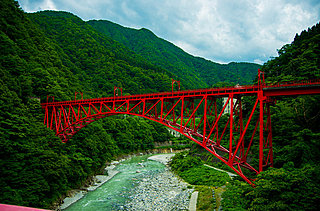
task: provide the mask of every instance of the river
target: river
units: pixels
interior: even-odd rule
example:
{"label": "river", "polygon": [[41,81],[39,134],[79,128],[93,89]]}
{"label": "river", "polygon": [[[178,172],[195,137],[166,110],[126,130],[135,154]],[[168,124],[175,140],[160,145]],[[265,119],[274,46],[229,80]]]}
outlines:
{"label": "river", "polygon": [[[180,210],[187,209],[189,205],[189,199],[190,195],[193,190],[187,188],[187,184],[175,177],[163,163],[148,159],[149,155],[144,155],[131,158],[118,164],[114,170],[119,171],[119,173],[94,191],[90,191],[81,199],[64,210],[69,211],[76,211],[112,210]],[[151,158],[164,162],[167,155],[160,155]]]}

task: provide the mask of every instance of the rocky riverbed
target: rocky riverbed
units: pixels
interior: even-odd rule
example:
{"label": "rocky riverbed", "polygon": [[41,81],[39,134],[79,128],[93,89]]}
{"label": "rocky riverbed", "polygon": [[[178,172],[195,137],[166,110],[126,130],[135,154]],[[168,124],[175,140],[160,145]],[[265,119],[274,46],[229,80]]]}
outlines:
{"label": "rocky riverbed", "polygon": [[[167,168],[166,168],[159,172],[152,172],[152,173],[143,175],[139,183],[135,188],[130,200],[123,206],[124,210],[188,210],[189,205],[190,196],[194,189],[188,189],[187,184],[179,179]],[[155,160],[162,163],[166,164],[173,155],[165,155],[156,155],[149,158],[149,160]]]}
{"label": "rocky riverbed", "polygon": [[[108,176],[104,175],[96,177],[97,182],[92,186],[86,188],[86,193],[79,192],[75,194],[75,198],[70,198],[70,203],[65,199],[64,203],[60,208],[64,209],[73,202],[76,202],[65,210],[71,211],[76,210],[126,210],[188,210],[190,197],[193,190],[188,188],[188,185],[176,177],[169,169],[167,165],[168,162],[174,154],[162,154],[152,156],[148,155],[134,157],[130,159],[118,162],[114,162],[106,168],[106,172],[108,172]],[[78,200],[81,196],[85,196],[82,199]]]}
{"label": "rocky riverbed", "polygon": [[133,194],[123,208],[125,210],[187,210],[189,206],[189,202],[190,196],[193,190],[187,188],[187,184],[178,180],[169,170],[164,170],[163,172],[147,175],[146,175],[135,189]]}

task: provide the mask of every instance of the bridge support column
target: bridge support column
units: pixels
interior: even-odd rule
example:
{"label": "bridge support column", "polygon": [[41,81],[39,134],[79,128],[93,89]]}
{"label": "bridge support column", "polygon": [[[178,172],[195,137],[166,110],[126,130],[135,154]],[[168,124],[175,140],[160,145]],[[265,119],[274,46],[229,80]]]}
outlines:
{"label": "bridge support column", "polygon": [[[258,98],[260,106],[259,109],[259,141],[259,173],[262,172],[264,167],[269,166],[273,166],[273,160],[272,139],[272,131],[271,124],[270,105],[275,102],[270,99],[264,96],[262,91],[258,93]],[[264,121],[264,118],[266,114],[266,121]]]}
{"label": "bridge support column", "polygon": [[261,91],[258,95],[260,107],[259,116],[259,173],[262,172],[263,168],[263,141],[263,134],[264,130],[263,125],[263,105],[263,94]]}
{"label": "bridge support column", "polygon": [[207,128],[206,130],[207,116],[207,96],[204,96],[204,109],[203,124],[204,124],[203,127],[203,138],[202,143],[205,148],[206,145],[206,132]]}
{"label": "bridge support column", "polygon": [[232,165],[233,160],[232,158],[233,148],[232,150],[233,140],[233,117],[234,113],[233,115],[234,109],[233,98],[233,94],[231,94],[229,95],[230,101],[230,115],[229,119],[230,123],[230,129],[229,146],[229,165]]}

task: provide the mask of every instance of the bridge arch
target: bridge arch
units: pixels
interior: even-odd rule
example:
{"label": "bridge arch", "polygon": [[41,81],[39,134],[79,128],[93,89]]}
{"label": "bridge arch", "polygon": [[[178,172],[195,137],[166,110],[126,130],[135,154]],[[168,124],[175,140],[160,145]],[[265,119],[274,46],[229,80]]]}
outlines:
{"label": "bridge arch", "polygon": [[[272,97],[282,96],[320,94],[320,79],[295,82],[287,82],[280,84],[267,85],[260,79],[258,85],[242,86],[169,92],[126,96],[117,96],[105,98],[41,103],[42,107],[45,111],[44,124],[49,128],[55,131],[57,136],[61,138],[63,142],[67,142],[72,136],[82,128],[96,120],[110,116],[124,114],[138,116],[160,123],[180,133],[204,148],[228,166],[246,181],[250,184],[254,183],[243,173],[242,168],[249,169],[257,174],[263,171],[265,167],[273,165],[272,135],[270,112],[270,106],[275,102]],[[241,99],[247,96],[253,96],[255,101],[251,108],[246,108],[248,114],[243,116],[242,109],[242,103]],[[258,156],[259,162],[258,166],[252,166],[247,162],[249,154]],[[227,123],[221,123],[220,119],[225,110],[227,105],[230,106],[229,117]],[[217,99],[227,98],[219,109],[217,105]],[[251,124],[254,131],[248,129]],[[255,143],[259,147],[252,147]],[[222,124],[222,128],[218,126]]]}
{"label": "bridge arch", "polygon": [[[263,130],[268,127],[269,121],[263,123],[263,116],[258,119],[255,130],[251,139],[246,141],[245,136],[248,126],[251,121],[253,114],[257,109],[260,101],[260,112],[264,113],[264,110],[269,108],[260,92],[256,92],[258,96],[254,105],[250,116],[245,127],[243,123],[241,98],[243,96],[235,92],[231,89],[220,97],[228,97],[219,112],[217,105],[217,100],[221,95],[209,95],[201,90],[197,95],[187,93],[187,96],[175,96],[171,93],[165,96],[157,96],[143,95],[136,97],[119,97],[85,100],[80,100],[43,104],[45,111],[45,117],[44,124],[56,132],[63,142],[66,142],[81,129],[91,123],[105,117],[116,115],[129,115],[141,117],[157,122],[185,136],[205,149],[228,166],[248,183],[252,184],[251,180],[245,176],[241,168],[246,168],[258,174],[260,169],[253,168],[247,161],[247,156],[251,149],[253,138],[257,129],[257,125],[261,125],[262,132],[260,138],[265,136]],[[268,154],[258,156],[265,156],[265,162],[260,165],[268,165],[272,159],[272,150],[269,144],[271,140],[271,136],[267,135],[261,146],[267,146],[262,150],[269,149]],[[219,121],[227,106],[230,106],[228,122],[224,125],[224,129],[219,131]],[[228,143],[224,146],[222,138],[228,136]]]}
{"label": "bridge arch", "polygon": [[[63,141],[65,143],[74,135],[84,127],[91,123],[107,117],[118,115],[128,115],[140,117],[156,122],[165,126],[183,135],[192,141],[196,143],[205,149],[212,154],[218,159],[227,165],[236,173],[246,181],[250,184],[252,184],[252,180],[248,178],[240,171],[228,162],[227,162],[225,158],[219,155],[216,150],[217,146],[215,147],[211,144],[202,145],[204,144],[194,137],[198,137],[202,138],[203,137],[202,133],[194,132],[190,128],[186,128],[182,131],[179,129],[180,125],[175,123],[171,121],[161,121],[154,118],[150,116],[144,116],[139,114],[123,112],[108,112],[110,113],[94,114],[90,115],[78,120],[78,121],[66,126],[66,127],[61,130],[59,136]],[[257,173],[259,172],[247,163],[245,162],[241,165]],[[218,149],[224,152],[228,152],[228,150],[220,145]],[[236,158],[240,159],[237,155]]]}

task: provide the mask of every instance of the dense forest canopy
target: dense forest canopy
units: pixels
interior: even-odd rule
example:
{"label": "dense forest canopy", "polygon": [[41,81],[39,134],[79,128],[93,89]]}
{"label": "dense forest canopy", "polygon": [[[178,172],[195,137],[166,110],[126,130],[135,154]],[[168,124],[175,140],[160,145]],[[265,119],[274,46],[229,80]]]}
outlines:
{"label": "dense forest canopy", "polygon": [[[71,13],[48,11],[29,14],[24,13],[15,0],[1,0],[0,5],[0,135],[0,164],[1,180],[0,203],[49,208],[71,189],[79,187],[91,176],[101,171],[106,162],[127,153],[152,149],[155,142],[165,142],[172,138],[164,127],[153,122],[137,118],[110,117],[93,123],[79,132],[67,144],[62,144],[55,134],[43,125],[43,112],[40,106],[40,101],[45,101],[47,95],[54,96],[56,100],[73,100],[75,91],[83,93],[85,98],[112,96],[114,86],[123,87],[124,94],[132,94],[165,91],[171,90],[171,79],[181,80],[183,88],[199,88],[208,87],[219,82],[228,83],[251,83],[259,65],[242,63],[219,64],[187,54],[172,44],[155,36],[152,32],[146,29],[136,30],[126,28],[107,21],[92,21],[86,22]],[[304,206],[315,208],[319,198],[319,148],[320,131],[319,96],[305,96],[303,97],[283,98],[272,108],[273,130],[274,134],[275,168],[258,176],[256,189],[245,188],[241,181],[240,190],[236,184],[228,189],[237,192],[237,196],[225,197],[225,208],[238,206],[234,201],[226,200],[242,197],[244,209],[282,208],[299,209]],[[270,60],[262,66],[267,82],[319,78],[319,59],[320,51],[319,23],[296,37],[294,41],[279,50],[279,57]],[[294,199],[293,192],[300,198]]]}
{"label": "dense forest canopy", "polygon": [[[0,158],[1,184],[0,203],[49,208],[63,196],[68,190],[79,187],[89,178],[101,170],[107,161],[114,159],[122,154],[154,148],[154,142],[161,142],[168,141],[169,135],[165,128],[140,118],[120,119],[115,117],[94,123],[77,134],[67,144],[63,144],[53,133],[43,125],[43,112],[40,106],[40,100],[45,101],[47,95],[54,96],[59,100],[69,100],[74,98],[75,91],[82,91],[85,97],[110,96],[113,92],[113,86],[126,86],[125,94],[170,90],[172,74],[161,68],[153,65],[124,46],[97,32],[90,26],[70,13],[25,14],[14,0],[5,0],[0,2],[1,7],[0,22],[1,31],[0,38],[1,48],[0,61]],[[37,19],[40,15],[44,20]]]}
{"label": "dense forest canopy", "polygon": [[46,11],[32,14],[28,14],[29,18],[45,33],[45,36],[54,42],[60,52],[62,64],[72,71],[73,75],[77,76],[82,85],[84,93],[91,94],[87,97],[109,96],[113,91],[113,86],[123,87],[125,92],[129,94],[146,93],[161,91],[168,91],[170,87],[170,79],[173,75],[164,69],[151,64],[142,57],[136,54],[125,46],[98,32],[85,22],[71,13],[63,12]]}

